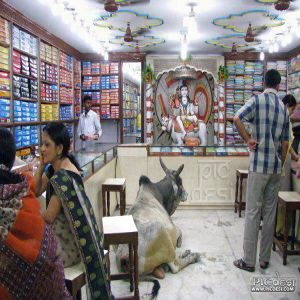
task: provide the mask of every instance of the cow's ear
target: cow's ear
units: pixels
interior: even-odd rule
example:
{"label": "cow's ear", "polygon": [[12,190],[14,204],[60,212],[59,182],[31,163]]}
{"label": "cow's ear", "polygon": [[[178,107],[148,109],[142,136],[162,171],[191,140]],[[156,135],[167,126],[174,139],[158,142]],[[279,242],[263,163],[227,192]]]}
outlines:
{"label": "cow's ear", "polygon": [[184,168],[184,164],[182,164],[178,169],[176,172],[176,176],[179,176],[183,169]]}

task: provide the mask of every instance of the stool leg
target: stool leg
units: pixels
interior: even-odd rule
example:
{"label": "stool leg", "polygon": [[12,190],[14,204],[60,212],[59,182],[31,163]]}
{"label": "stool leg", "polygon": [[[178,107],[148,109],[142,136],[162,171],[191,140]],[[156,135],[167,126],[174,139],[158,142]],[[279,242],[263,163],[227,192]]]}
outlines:
{"label": "stool leg", "polygon": [[243,179],[241,176],[240,181],[240,186],[239,193],[240,191],[239,200],[239,206],[238,204],[239,208],[238,206],[239,213],[239,217],[241,217],[242,203],[242,197],[243,193],[242,188]]}
{"label": "stool leg", "polygon": [[235,198],[235,207],[234,207],[235,209],[235,213],[237,213],[238,196],[239,179],[239,176],[236,176],[236,183]]}
{"label": "stool leg", "polygon": [[276,211],[275,220],[274,230],[273,241],[273,251],[276,251],[276,246],[275,239],[277,239],[276,233],[277,223],[278,207],[279,205],[277,201]]}
{"label": "stool leg", "polygon": [[103,217],[107,216],[106,215],[106,194],[105,189],[102,188],[102,198],[103,212]]}
{"label": "stool leg", "polygon": [[82,298],[81,289],[79,290],[78,291],[75,298],[77,300],[81,300]]}
{"label": "stool leg", "polygon": [[129,246],[129,269],[130,285],[130,291],[133,292],[134,288],[133,282],[134,270],[133,253],[133,248],[132,243],[129,243],[128,248]]}
{"label": "stool leg", "polygon": [[286,206],[284,208],[284,219],[285,217],[284,233],[283,250],[283,265],[286,265],[287,263],[287,252],[288,236],[288,212]]}
{"label": "stool leg", "polygon": [[107,191],[107,216],[110,216],[110,193],[111,192]]}
{"label": "stool leg", "polygon": [[295,246],[294,248],[295,242],[295,225],[296,215],[296,211],[293,211],[292,214],[292,235],[291,246],[291,250],[295,250]]}
{"label": "stool leg", "polygon": [[124,188],[124,190],[120,192],[120,215],[124,215],[125,214],[126,204],[126,188]]}
{"label": "stool leg", "polygon": [[138,239],[134,242],[133,246],[134,258],[134,296],[136,300],[139,300],[139,279],[138,262]]}

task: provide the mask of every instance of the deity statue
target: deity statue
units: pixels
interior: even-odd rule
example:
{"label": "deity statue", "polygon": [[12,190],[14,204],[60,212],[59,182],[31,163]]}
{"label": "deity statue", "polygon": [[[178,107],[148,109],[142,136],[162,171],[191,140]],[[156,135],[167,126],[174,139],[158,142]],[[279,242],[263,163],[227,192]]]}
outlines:
{"label": "deity statue", "polygon": [[180,145],[189,144],[205,146],[207,145],[207,140],[206,136],[207,132],[206,125],[203,121],[199,119],[195,113],[195,104],[191,100],[189,96],[188,86],[184,83],[179,90],[179,96],[178,93],[178,88],[174,96],[171,97],[171,101],[170,106],[172,111],[169,116],[162,116],[162,130],[170,132],[174,145]]}

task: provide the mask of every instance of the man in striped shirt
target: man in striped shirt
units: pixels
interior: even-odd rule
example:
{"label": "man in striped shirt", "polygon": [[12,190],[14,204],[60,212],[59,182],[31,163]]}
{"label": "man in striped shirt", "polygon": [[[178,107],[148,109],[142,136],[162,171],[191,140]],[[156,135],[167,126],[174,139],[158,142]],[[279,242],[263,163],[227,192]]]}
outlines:
{"label": "man in striped shirt", "polygon": [[[246,142],[250,150],[250,160],[249,173],[247,183],[246,202],[245,225],[243,249],[244,249],[244,258],[234,261],[234,265],[241,269],[252,272],[255,270],[258,235],[261,217],[263,218],[259,259],[260,267],[264,269],[268,267],[271,253],[277,202],[280,185],[281,170],[287,154],[289,141],[289,118],[288,113],[284,105],[277,95],[281,78],[279,72],[275,70],[269,70],[265,76],[265,84],[266,88],[262,94],[252,97],[236,114],[234,118],[234,122],[240,135]],[[246,130],[243,122],[249,122],[252,126],[252,132],[251,136]]]}

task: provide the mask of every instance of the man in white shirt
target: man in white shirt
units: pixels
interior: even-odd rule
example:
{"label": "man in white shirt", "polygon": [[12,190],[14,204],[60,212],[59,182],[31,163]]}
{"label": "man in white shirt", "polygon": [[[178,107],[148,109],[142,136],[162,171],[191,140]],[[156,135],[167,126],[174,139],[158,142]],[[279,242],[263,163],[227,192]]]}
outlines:
{"label": "man in white shirt", "polygon": [[99,140],[102,134],[102,131],[99,116],[92,110],[91,109],[92,104],[92,100],[90,96],[85,96],[83,100],[83,104],[86,111],[82,113],[79,120],[78,133],[79,138],[83,141],[92,141]]}

